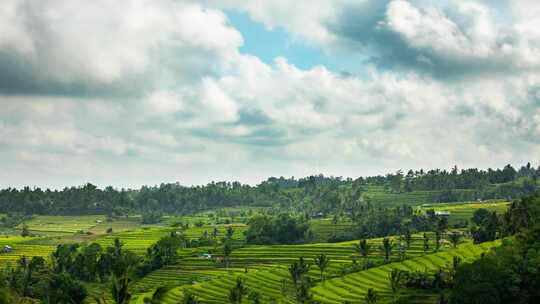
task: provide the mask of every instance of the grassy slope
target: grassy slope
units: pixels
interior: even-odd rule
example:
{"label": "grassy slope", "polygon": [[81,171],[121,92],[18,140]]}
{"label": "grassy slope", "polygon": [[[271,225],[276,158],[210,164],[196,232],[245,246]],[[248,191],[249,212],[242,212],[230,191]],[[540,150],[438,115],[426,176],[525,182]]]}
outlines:
{"label": "grassy slope", "polygon": [[422,210],[433,209],[436,211],[450,211],[449,222],[450,224],[461,221],[470,219],[475,211],[482,208],[488,210],[492,212],[494,211],[500,214],[504,213],[508,208],[510,203],[506,201],[487,201],[483,202],[471,202],[449,203],[429,204],[421,206]]}
{"label": "grassy slope", "polygon": [[368,288],[372,288],[378,292],[383,301],[389,301],[391,294],[388,280],[389,272],[393,269],[399,269],[409,271],[425,271],[423,270],[435,271],[442,267],[446,267],[452,260],[453,256],[458,256],[464,261],[471,261],[478,258],[482,253],[499,244],[499,242],[491,242],[478,245],[464,244],[455,249],[418,257],[401,262],[393,263],[337,278],[320,283],[312,289],[315,299],[321,303],[336,304],[340,304],[347,300],[350,303],[365,303],[364,298]]}
{"label": "grassy slope", "polygon": [[[165,303],[178,303],[182,297],[183,288],[191,288],[196,296],[205,303],[226,303],[228,292],[233,285],[237,276],[242,276],[250,289],[259,291],[263,298],[263,303],[269,303],[271,299],[284,300],[282,296],[283,288],[283,280],[288,280],[287,266],[293,261],[303,256],[310,263],[315,255],[323,253],[330,257],[331,261],[326,276],[338,276],[343,267],[351,265],[352,261],[356,256],[352,247],[353,242],[295,245],[249,246],[234,251],[231,260],[231,269],[227,270],[211,261],[198,258],[184,258],[179,264],[156,271],[135,284],[139,293],[135,303],[142,303],[142,299],[158,286],[168,285],[173,286],[182,285],[169,292]],[[407,254],[409,258],[424,255],[421,236],[416,235]],[[373,249],[370,255],[370,261],[382,263],[382,254],[378,249],[381,243],[381,238],[369,240]],[[319,278],[319,271],[313,266],[310,273],[315,279]],[[397,261],[397,251],[394,250],[392,257]],[[289,293],[291,288],[290,283],[286,283],[286,288]],[[197,282],[191,286],[193,278]],[[143,282],[147,288],[142,287]]]}

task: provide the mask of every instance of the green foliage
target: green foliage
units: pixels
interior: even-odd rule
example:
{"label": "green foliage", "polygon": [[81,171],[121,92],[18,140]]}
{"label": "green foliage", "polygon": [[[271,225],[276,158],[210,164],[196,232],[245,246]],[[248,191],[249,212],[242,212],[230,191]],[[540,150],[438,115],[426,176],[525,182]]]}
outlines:
{"label": "green foliage", "polygon": [[291,280],[296,288],[300,282],[304,279],[304,277],[310,269],[310,264],[306,263],[303,257],[301,257],[296,261],[295,261],[290,265],[288,269],[290,276]]}
{"label": "green foliage", "polygon": [[389,274],[389,282],[390,288],[394,296],[395,301],[398,291],[401,287],[402,282],[403,278],[403,273],[401,270],[397,269],[392,269]]}
{"label": "green foliage", "polygon": [[473,226],[471,229],[471,233],[473,237],[475,243],[480,243],[497,239],[497,232],[502,229],[499,228],[500,222],[496,212],[492,212],[485,220],[483,220],[480,226]]}
{"label": "green foliage", "polygon": [[507,227],[512,231],[522,231],[513,238],[506,240],[503,245],[471,264],[463,264],[457,267],[454,277],[454,287],[451,294],[450,303],[455,304],[473,303],[488,304],[511,303],[540,303],[540,226],[538,222],[540,218],[540,194],[537,195],[525,198],[521,202],[513,204],[505,217],[509,221]]}
{"label": "green foliage", "polygon": [[197,299],[189,289],[184,289],[183,294],[183,298],[182,303],[185,304],[198,304],[198,300]]}
{"label": "green foliage", "polygon": [[156,289],[153,294],[151,298],[144,298],[143,300],[144,304],[162,304],[166,296],[167,292],[168,292],[173,288],[166,286],[161,286]]}
{"label": "green foliage", "polygon": [[31,235],[29,228],[26,224],[23,224],[21,231],[21,236],[23,237],[27,237]]}
{"label": "green foliage", "polygon": [[259,292],[255,291],[250,291],[248,295],[248,300],[253,304],[260,304],[261,302],[261,296]]}
{"label": "green foliage", "polygon": [[483,224],[483,223],[489,219],[490,213],[487,209],[481,208],[479,209],[478,209],[474,212],[472,217],[471,220],[474,224],[478,225],[478,226]]}
{"label": "green foliage", "polygon": [[449,236],[450,242],[453,244],[454,248],[459,244],[462,238],[463,237],[461,233],[457,231],[453,231]]}
{"label": "green foliage", "polygon": [[394,246],[394,242],[389,238],[384,238],[381,246],[380,249],[384,254],[386,264],[390,262],[390,257],[392,250]]}
{"label": "green foliage", "polygon": [[129,285],[130,281],[128,275],[124,274],[119,277],[115,275],[112,280],[111,290],[111,294],[115,303],[118,304],[128,304],[131,299],[132,295],[129,291]]}
{"label": "green foliage", "polygon": [[276,217],[258,216],[253,217],[248,223],[249,226],[246,232],[246,242],[253,244],[289,244],[300,243],[304,241],[309,227],[308,223],[300,219],[292,217],[288,214],[281,214]]}
{"label": "green foliage", "polygon": [[429,244],[429,236],[425,233],[423,233],[423,251],[426,252],[430,249]]}
{"label": "green foliage", "polygon": [[162,218],[162,212],[159,208],[159,204],[157,200],[153,199],[149,199],[143,207],[141,220],[142,224],[155,224],[160,222]]}
{"label": "green foliage", "polygon": [[376,291],[371,288],[369,288],[367,293],[365,297],[365,302],[368,304],[374,304],[378,303],[378,295]]}
{"label": "green foliage", "polygon": [[162,214],[187,214],[214,208],[237,206],[278,206],[282,208],[291,208],[311,214],[342,214],[336,210],[350,212],[351,218],[358,218],[353,211],[356,203],[363,199],[382,205],[414,204],[499,198],[516,198],[533,193],[537,187],[536,181],[540,176],[540,168],[534,169],[529,164],[517,170],[508,165],[501,169],[479,170],[475,168],[460,170],[454,167],[451,171],[435,169],[427,171],[421,170],[414,171],[410,170],[405,174],[401,171],[383,176],[361,177],[355,180],[339,177],[311,176],[299,179],[270,178],[256,186],[245,185],[238,182],[213,182],[203,186],[186,187],[179,184],[163,184],[153,187],[144,186],[136,190],[118,190],[111,187],[100,189],[90,183],[77,187],[66,188],[60,191],[43,190],[39,188],[7,189],[0,190],[0,212],[16,212],[24,214],[52,214],[63,215],[104,214],[110,218],[131,213],[142,213],[144,223],[157,223]]}
{"label": "green foliage", "polygon": [[66,304],[79,304],[83,303],[87,296],[87,292],[83,285],[79,282],[75,280],[69,275],[65,273],[61,273],[59,274],[52,274],[49,282],[47,296],[49,303]]}
{"label": "green foliage", "polygon": [[314,264],[319,268],[320,272],[320,280],[322,281],[324,278],[324,272],[328,266],[330,262],[330,259],[325,254],[321,254],[317,256],[316,256],[314,260]]}
{"label": "green foliage", "polygon": [[184,238],[179,235],[174,234],[172,235],[163,237],[159,240],[147,250],[147,257],[155,270],[166,265],[169,265],[175,263],[178,257],[178,250],[183,247],[185,242]]}
{"label": "green foliage", "polygon": [[248,290],[246,286],[245,287],[244,282],[241,277],[237,277],[235,286],[230,290],[229,295],[229,302],[233,304],[241,304],[244,296],[248,294]]}
{"label": "green foliage", "polygon": [[231,244],[229,243],[231,242],[226,242],[223,247],[223,252],[226,265],[227,269],[229,266],[230,260],[230,256],[231,254],[233,249]]}
{"label": "green foliage", "polygon": [[0,228],[14,228],[25,221],[29,220],[33,217],[31,215],[27,215],[19,213],[11,213],[11,212],[3,216],[0,216]]}

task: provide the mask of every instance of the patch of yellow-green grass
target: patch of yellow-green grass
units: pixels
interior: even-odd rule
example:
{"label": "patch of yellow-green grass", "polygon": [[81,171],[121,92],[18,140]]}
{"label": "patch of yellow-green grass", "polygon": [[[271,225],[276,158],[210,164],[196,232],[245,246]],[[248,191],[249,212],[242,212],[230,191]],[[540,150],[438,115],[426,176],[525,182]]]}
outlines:
{"label": "patch of yellow-green grass", "polygon": [[476,245],[469,243],[465,243],[454,249],[417,257],[406,261],[392,263],[336,278],[319,283],[311,290],[316,300],[321,303],[328,304],[341,304],[346,301],[350,303],[365,303],[365,295],[370,288],[377,292],[383,303],[389,302],[392,298],[388,277],[392,269],[398,269],[408,271],[429,271],[433,272],[442,267],[447,267],[451,262],[454,256],[460,257],[464,262],[476,260],[481,254],[500,244],[500,240]]}
{"label": "patch of yellow-green grass", "polygon": [[136,230],[142,227],[141,223],[140,218],[134,217],[119,217],[121,218],[116,218],[111,221],[103,221],[97,224],[88,231],[94,234],[107,234],[107,229],[111,228],[113,233],[120,232],[131,231]]}
{"label": "patch of yellow-green grass", "polygon": [[[68,216],[45,216],[39,215],[34,217],[25,223],[32,233],[40,235],[47,235],[70,234],[82,231],[87,231],[95,227],[99,222],[103,222],[105,220],[105,216],[101,215]],[[19,224],[18,228],[21,229],[23,224]]]}
{"label": "patch of yellow-green grass", "polygon": [[492,201],[474,202],[446,203],[434,204],[425,204],[421,206],[422,210],[434,209],[436,211],[446,211],[450,212],[449,221],[450,223],[459,221],[468,220],[472,217],[475,211],[479,209],[485,209],[492,212],[496,212],[499,214],[505,213],[511,203],[506,201],[496,200],[490,200]]}

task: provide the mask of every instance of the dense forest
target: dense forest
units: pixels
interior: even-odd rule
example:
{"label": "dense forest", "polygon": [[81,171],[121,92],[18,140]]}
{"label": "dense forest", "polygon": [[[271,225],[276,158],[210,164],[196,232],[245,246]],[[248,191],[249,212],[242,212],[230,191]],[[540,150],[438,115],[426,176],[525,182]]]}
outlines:
{"label": "dense forest", "polygon": [[409,171],[405,174],[401,171],[383,176],[362,177],[355,179],[338,177],[312,176],[298,179],[292,178],[272,177],[255,186],[233,182],[213,182],[203,186],[183,186],[178,183],[155,186],[144,186],[139,189],[116,189],[111,186],[101,189],[89,183],[79,187],[71,187],[58,190],[25,187],[21,189],[9,188],[0,190],[0,213],[45,214],[68,215],[97,214],[124,215],[149,211],[166,213],[187,214],[207,209],[231,206],[271,206],[323,213],[341,207],[345,210],[361,200],[370,200],[369,187],[381,187],[385,193],[403,193],[419,191],[432,191],[431,202],[444,202],[500,198],[517,198],[534,192],[537,180],[540,176],[540,167],[535,169],[529,163],[517,170],[508,165],[501,169],[480,170],[475,168],[458,170],[457,166],[450,170]]}

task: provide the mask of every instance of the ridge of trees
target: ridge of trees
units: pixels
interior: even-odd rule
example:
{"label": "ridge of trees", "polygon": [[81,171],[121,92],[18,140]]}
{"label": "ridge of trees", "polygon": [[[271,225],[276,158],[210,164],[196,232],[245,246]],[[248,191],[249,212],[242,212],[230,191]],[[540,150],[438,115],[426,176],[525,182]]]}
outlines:
{"label": "ridge of trees", "polygon": [[404,193],[414,191],[440,191],[435,200],[443,202],[498,198],[518,198],[533,193],[537,187],[537,181],[540,176],[540,168],[534,168],[528,163],[517,170],[508,165],[501,169],[493,169],[481,170],[476,168],[464,169],[453,168],[449,171],[437,169],[429,170],[409,170],[406,174],[401,171],[383,176],[360,177],[356,179],[337,177],[327,177],[322,175],[299,178],[271,177],[255,186],[233,182],[213,182],[203,186],[184,186],[178,183],[162,184],[158,186],[144,186],[139,189],[116,189],[111,186],[101,189],[90,183],[77,187],[67,187],[61,190],[55,190],[25,187],[21,189],[9,188],[0,190],[0,213],[43,214],[71,215],[92,214],[123,215],[131,213],[142,213],[147,214],[146,220],[150,222],[158,221],[162,213],[188,214],[213,208],[233,206],[276,206],[316,212],[328,212],[337,208],[340,204],[357,201],[371,186],[379,186],[389,193]]}

